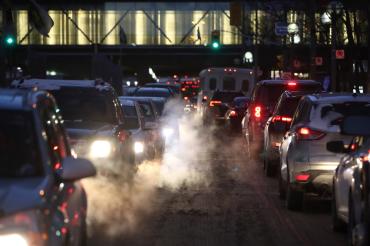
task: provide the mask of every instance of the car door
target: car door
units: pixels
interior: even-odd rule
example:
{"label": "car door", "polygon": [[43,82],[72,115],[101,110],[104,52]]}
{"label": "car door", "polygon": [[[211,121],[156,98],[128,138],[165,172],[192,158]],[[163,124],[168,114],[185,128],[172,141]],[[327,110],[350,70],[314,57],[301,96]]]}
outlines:
{"label": "car door", "polygon": [[45,98],[40,105],[40,111],[41,123],[45,133],[45,138],[52,171],[55,177],[55,185],[53,189],[53,198],[51,201],[52,223],[56,233],[66,237],[67,233],[70,240],[79,240],[80,230],[81,227],[84,222],[86,207],[85,195],[82,187],[79,182],[66,182],[59,180],[59,176],[63,169],[63,159],[71,154],[64,128],[62,123],[63,121],[59,114],[54,102],[51,98]]}

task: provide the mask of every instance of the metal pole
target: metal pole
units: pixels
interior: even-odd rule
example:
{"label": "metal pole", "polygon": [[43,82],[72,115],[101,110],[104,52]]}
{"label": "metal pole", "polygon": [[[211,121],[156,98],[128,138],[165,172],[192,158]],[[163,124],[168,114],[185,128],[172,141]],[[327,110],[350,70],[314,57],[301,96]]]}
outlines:
{"label": "metal pole", "polygon": [[316,79],[316,65],[314,59],[315,61],[316,53],[316,26],[315,19],[316,5],[314,0],[311,0],[310,3],[310,22],[310,67],[310,78],[314,80]]}
{"label": "metal pole", "polygon": [[338,88],[337,87],[337,70],[336,51],[337,33],[336,34],[337,18],[336,8],[334,4],[333,3],[332,10],[332,18],[331,22],[332,26],[331,35],[331,91],[335,92]]}

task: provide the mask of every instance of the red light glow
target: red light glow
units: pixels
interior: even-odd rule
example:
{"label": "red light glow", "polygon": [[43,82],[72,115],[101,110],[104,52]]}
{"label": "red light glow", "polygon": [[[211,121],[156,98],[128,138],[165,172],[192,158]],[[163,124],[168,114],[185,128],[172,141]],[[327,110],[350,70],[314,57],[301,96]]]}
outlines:
{"label": "red light glow", "polygon": [[254,110],[254,115],[256,118],[260,118],[261,116],[261,107],[260,106],[256,106]]}
{"label": "red light glow", "polygon": [[56,170],[61,168],[61,163],[57,162],[59,163],[56,163],[54,166],[55,171]]}
{"label": "red light glow", "polygon": [[291,82],[288,82],[288,86],[296,86],[297,84],[297,83],[293,81],[289,81]]}
{"label": "red light glow", "polygon": [[297,174],[295,177],[296,181],[299,182],[307,182],[309,180],[310,176],[309,174]]}
{"label": "red light glow", "polygon": [[304,135],[309,135],[310,133],[310,129],[306,128],[300,128],[299,130],[299,134]]}
{"label": "red light glow", "polygon": [[210,101],[210,102],[209,106],[212,107],[216,106],[214,105],[219,105],[223,102],[217,100],[214,100]]}
{"label": "red light glow", "polygon": [[237,116],[237,112],[233,110],[231,111],[230,111],[229,115],[230,117],[234,117]]}

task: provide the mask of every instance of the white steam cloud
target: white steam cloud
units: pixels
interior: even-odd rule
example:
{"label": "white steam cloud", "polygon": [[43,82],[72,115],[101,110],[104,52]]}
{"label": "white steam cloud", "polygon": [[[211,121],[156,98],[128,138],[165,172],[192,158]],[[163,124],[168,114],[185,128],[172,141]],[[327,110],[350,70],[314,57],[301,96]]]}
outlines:
{"label": "white steam cloud", "polygon": [[[134,232],[141,220],[144,220],[146,215],[151,213],[153,208],[152,205],[158,195],[158,188],[174,191],[184,186],[191,187],[208,186],[212,181],[212,174],[209,166],[210,152],[213,147],[212,136],[210,127],[204,128],[196,114],[192,115],[183,115],[183,104],[177,101],[169,101],[165,108],[161,126],[172,128],[179,127],[179,138],[173,138],[176,134],[169,138],[163,158],[155,161],[146,161],[140,164],[132,182],[127,182],[124,177],[108,178],[102,175],[89,179],[83,181],[88,197],[88,215],[87,220],[90,234],[103,233],[108,237],[122,235]],[[117,169],[112,171],[117,174]]]}

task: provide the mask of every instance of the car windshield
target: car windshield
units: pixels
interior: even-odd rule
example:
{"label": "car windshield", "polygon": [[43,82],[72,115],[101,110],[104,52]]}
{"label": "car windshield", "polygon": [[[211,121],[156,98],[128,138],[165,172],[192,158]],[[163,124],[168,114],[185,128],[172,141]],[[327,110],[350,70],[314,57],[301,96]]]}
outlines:
{"label": "car windshield", "polygon": [[235,107],[246,107],[246,105],[248,102],[248,98],[236,98],[235,97],[234,102]]}
{"label": "car windshield", "polygon": [[166,89],[160,90],[162,89],[153,89],[153,90],[145,88],[146,89],[140,89],[135,92],[135,96],[146,97],[163,97],[167,98],[171,96],[170,92]]}
{"label": "car windshield", "polygon": [[41,164],[38,145],[33,123],[32,112],[0,110],[0,164],[0,176],[8,178],[34,177],[43,175],[43,169]]}
{"label": "car windshield", "polygon": [[125,105],[121,108],[123,109],[124,116],[129,117],[137,117],[137,114],[135,106],[131,106]]}
{"label": "car windshield", "polygon": [[293,116],[298,104],[301,97],[288,97],[280,103],[277,110],[277,114],[285,116]]}
{"label": "car windshield", "polygon": [[241,92],[215,92],[214,96],[213,96],[212,100],[219,100],[226,103],[228,102],[232,102],[233,101],[235,97],[241,97],[246,96]]}
{"label": "car windshield", "polygon": [[150,102],[139,102],[140,105],[140,109],[142,114],[145,118],[146,120],[153,121],[155,120],[155,116],[152,106]]}
{"label": "car windshield", "polygon": [[164,103],[165,105],[164,101],[157,100],[153,100],[153,104],[154,103],[157,110],[160,116],[161,115],[163,114],[164,107]]}
{"label": "car windshield", "polygon": [[286,84],[267,84],[260,87],[256,98],[258,102],[262,102],[267,104],[270,105],[275,105],[277,102],[282,93],[287,90],[288,91],[296,91],[311,92],[313,93],[321,89],[321,85],[319,84],[298,84],[294,86],[290,86]]}
{"label": "car windshield", "polygon": [[95,89],[85,88],[63,88],[63,89],[52,91],[51,92],[54,96],[61,110],[64,120],[69,121],[81,121],[102,122],[112,124],[117,124],[118,121],[115,112],[115,108],[112,96],[101,92]]}

